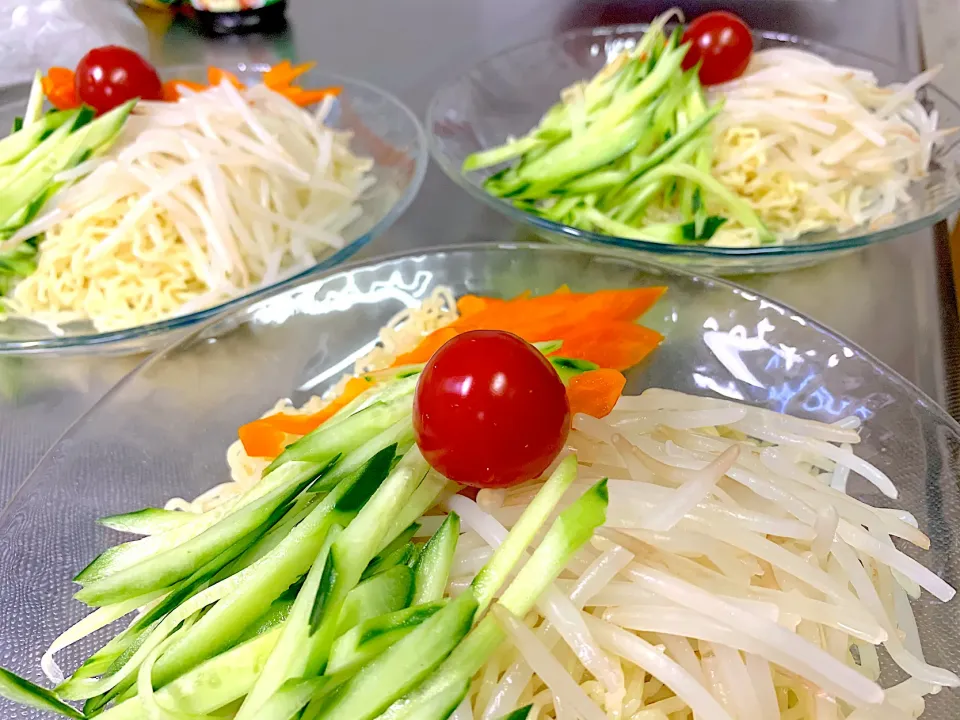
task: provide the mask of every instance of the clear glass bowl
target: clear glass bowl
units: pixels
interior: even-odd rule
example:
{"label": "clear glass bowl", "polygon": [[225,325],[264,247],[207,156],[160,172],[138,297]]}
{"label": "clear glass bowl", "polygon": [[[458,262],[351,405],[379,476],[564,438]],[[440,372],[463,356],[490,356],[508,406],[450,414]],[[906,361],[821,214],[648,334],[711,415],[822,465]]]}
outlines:
{"label": "clear glass bowl", "polygon": [[[315,267],[297,272],[293,277],[300,277],[341,264],[395,222],[411,203],[421,186],[429,160],[423,128],[414,113],[392,95],[365,82],[314,69],[300,78],[303,87],[343,86],[330,120],[333,125],[353,132],[352,148],[357,154],[373,158],[375,185],[360,198],[363,214],[343,231],[345,245],[323,257]],[[52,351],[88,351],[122,353],[141,352],[167,342],[170,334],[194,325],[251,297],[261,296],[282,283],[253,289],[241,296],[203,310],[159,322],[118,331],[98,332],[88,323],[76,323],[64,327],[65,334],[59,337],[35,322],[13,318],[0,322],[0,354]],[[0,128],[10,128],[15,117],[23,113],[29,88],[20,86],[0,92]],[[190,65],[160,69],[163,79],[182,79],[206,83],[206,66]],[[226,67],[247,84],[257,83],[269,65],[253,63]]]}
{"label": "clear glass bowl", "polygon": [[[286,396],[298,402],[329,387],[375,339],[379,328],[396,312],[419,301],[441,283],[457,291],[512,297],[526,288],[541,294],[567,282],[575,292],[663,283],[670,289],[643,321],[666,335],[663,345],[628,375],[628,393],[655,386],[703,394],[719,394],[776,410],[829,422],[855,413],[864,420],[861,454],[889,474],[901,491],[900,505],[915,514],[933,546],[916,557],[955,586],[959,583],[957,524],[960,519],[960,426],[929,398],[865,352],[793,310],[728,283],[650,263],[539,244],[531,246],[474,246],[401,256],[337,271],[236,308],[146,361],[65,434],[24,484],[0,518],[0,664],[40,682],[39,657],[56,635],[83,615],[84,608],[72,599],[72,577],[103,548],[120,541],[120,536],[93,523],[97,517],[163,503],[172,496],[193,497],[228,477],[224,454],[240,426]],[[960,600],[942,605],[924,595],[916,608],[927,661],[960,671]],[[957,693],[946,690],[928,700],[926,720],[955,720],[960,714]],[[41,714],[0,702],[0,717],[12,720],[40,718]],[[63,666],[72,668],[103,635],[63,653]],[[888,503],[864,481],[850,487],[874,505]]]}
{"label": "clear glass bowl", "polygon": [[[427,113],[427,131],[433,157],[450,177],[474,196],[515,220],[529,226],[543,238],[552,242],[587,245],[597,244],[623,252],[707,272],[730,274],[777,271],[810,265],[840,253],[913,232],[935,223],[960,208],[960,139],[951,135],[937,150],[930,174],[909,186],[910,201],[900,204],[891,222],[880,230],[860,227],[844,233],[833,232],[815,233],[781,245],[750,248],[728,248],[662,244],[615,237],[559,224],[518,209],[509,202],[489,194],[482,183],[493,171],[461,173],[462,161],[471,153],[497,146],[511,136],[523,136],[559,98],[561,90],[578,81],[591,77],[625,44],[641,37],[647,25],[624,25],[611,28],[579,29],[521,45],[489,58],[440,89],[432,100]],[[754,32],[756,48],[797,47],[814,52],[834,62],[873,71],[882,83],[906,80],[903,71],[875,58],[782,33]],[[960,104],[932,86],[922,90],[924,101],[938,110],[941,128],[960,126]]]}

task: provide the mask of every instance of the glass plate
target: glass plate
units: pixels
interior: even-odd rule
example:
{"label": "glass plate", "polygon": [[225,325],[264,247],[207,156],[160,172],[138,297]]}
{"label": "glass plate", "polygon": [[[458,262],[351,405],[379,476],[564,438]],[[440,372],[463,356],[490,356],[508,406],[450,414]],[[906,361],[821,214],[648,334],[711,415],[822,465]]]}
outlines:
{"label": "glass plate", "polygon": [[[653,386],[740,399],[765,407],[830,422],[854,414],[865,420],[860,454],[889,474],[900,488],[903,507],[914,513],[932,540],[932,549],[919,558],[951,583],[958,584],[956,525],[960,503],[956,481],[960,448],[960,427],[926,396],[862,350],[788,308],[730,284],[657,265],[545,245],[464,247],[402,256],[335,272],[235,309],[145,362],[71,429],[31,475],[0,519],[0,664],[40,681],[39,657],[56,635],[83,615],[83,606],[71,600],[71,578],[100,551],[122,537],[93,523],[97,517],[163,503],[172,496],[192,497],[227,478],[225,454],[239,427],[285,396],[299,402],[331,386],[373,342],[380,327],[395,313],[418,302],[440,283],[465,292],[511,297],[526,289],[543,294],[566,282],[575,292],[663,283],[669,291],[642,321],[665,334],[665,343],[629,375],[628,393]],[[928,662],[960,670],[960,631],[956,601],[944,606],[923,596],[917,610]],[[926,720],[955,720],[960,713],[956,695],[946,690],[929,699]],[[62,654],[63,665],[72,669],[95,645],[86,641]],[[0,703],[0,718],[40,718],[39,714]],[[864,481],[850,486],[873,504],[886,504]]]}
{"label": "glass plate", "polygon": [[[422,183],[429,160],[423,128],[414,114],[395,97],[365,82],[314,69],[300,78],[302,87],[343,86],[331,116],[332,125],[353,132],[352,148],[357,154],[373,158],[375,163],[372,171],[377,183],[361,197],[362,216],[343,230],[344,246],[322,257],[316,266],[291,274],[300,277],[341,264],[396,221],[413,200]],[[87,322],[64,326],[64,336],[56,336],[45,327],[33,322],[13,318],[0,322],[0,352],[87,351],[126,353],[145,351],[168,341],[170,333],[192,326],[249,298],[261,296],[283,283],[254,289],[238,297],[203,310],[164,321],[118,331],[98,332]],[[5,88],[0,95],[0,128],[8,128],[25,107],[29,87]],[[198,65],[161,68],[161,77],[206,82],[206,68]],[[227,67],[248,85],[259,82],[268,65],[243,63]]]}
{"label": "glass plate", "polygon": [[[910,201],[900,204],[890,223],[879,230],[861,226],[845,233],[829,232],[810,234],[781,245],[746,248],[729,248],[663,244],[609,236],[560,224],[522,211],[503,199],[488,194],[481,184],[492,170],[462,174],[462,161],[471,153],[500,145],[510,136],[523,136],[559,98],[562,88],[591,77],[607,63],[607,58],[642,36],[647,25],[623,25],[618,27],[574,30],[511,48],[480,63],[467,73],[441,88],[432,99],[427,116],[427,129],[432,155],[445,172],[470,194],[517,221],[527,225],[548,241],[612,247],[618,251],[712,273],[733,274],[777,271],[811,265],[839,253],[914,232],[939,221],[960,207],[960,139],[950,135],[935,152],[931,173],[909,186]],[[796,47],[816,53],[833,62],[871,70],[883,84],[906,80],[903,70],[876,58],[783,33],[754,32],[756,48]],[[924,102],[938,111],[940,128],[960,126],[960,104],[930,85],[920,94]]]}

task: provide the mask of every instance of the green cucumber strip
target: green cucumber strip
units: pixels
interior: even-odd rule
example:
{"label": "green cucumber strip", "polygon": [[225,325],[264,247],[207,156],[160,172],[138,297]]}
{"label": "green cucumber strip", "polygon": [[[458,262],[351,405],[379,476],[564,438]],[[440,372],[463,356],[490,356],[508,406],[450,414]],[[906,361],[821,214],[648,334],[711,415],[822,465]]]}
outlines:
{"label": "green cucumber strip", "polygon": [[15,130],[12,134],[0,141],[0,165],[9,165],[13,163],[17,163],[33,151],[37,149],[47,135],[65,124],[70,126],[63,131],[61,137],[65,137],[70,132],[70,128],[77,115],[76,111],[54,113],[46,116],[36,123]]}
{"label": "green cucumber strip", "polygon": [[[158,592],[135,598],[126,602],[101,608],[89,614],[56,638],[42,657],[41,664],[47,675],[51,674],[49,666],[54,665],[54,658],[57,653],[144,606],[157,600],[162,597],[162,593]],[[80,667],[91,676],[107,670],[115,657],[122,651],[125,641],[121,639],[127,632],[123,631],[108,643],[119,649],[115,651],[111,650],[109,656],[97,652]],[[91,662],[97,665],[97,669],[90,671]]]}
{"label": "green cucumber strip", "polygon": [[521,167],[518,171],[518,179],[531,185],[517,197],[543,197],[572,178],[588,173],[615,160],[634,148],[649,125],[651,112],[647,111],[624,119],[623,123],[611,128],[593,126],[581,135],[572,137],[556,146],[540,158]]}
{"label": "green cucumber strip", "polygon": [[316,556],[291,610],[287,621],[282,628],[280,637],[265,666],[264,671],[256,680],[236,715],[236,719],[260,717],[259,710],[288,680],[295,680],[301,673],[305,660],[298,649],[304,644],[309,633],[310,617],[322,579],[332,545],[342,532],[341,526],[335,525],[327,535],[320,551]]}
{"label": "green cucumber strip", "polygon": [[567,385],[572,378],[589,371],[599,369],[598,365],[588,361],[554,356],[549,359],[551,364],[557,372],[562,382]]}
{"label": "green cucumber strip", "polygon": [[466,157],[462,165],[462,173],[470,172],[500,164],[520,156],[544,144],[544,140],[530,135],[519,139],[513,140],[491,149],[474,153]]}
{"label": "green cucumber strip", "polygon": [[671,177],[684,178],[699,185],[706,192],[714,196],[721,202],[734,218],[738,220],[743,226],[757,230],[761,243],[768,243],[775,242],[776,238],[766,227],[747,202],[737,196],[711,175],[687,164],[679,164],[671,162],[654,168],[643,179],[647,181],[653,181]]}
{"label": "green cucumber strip", "polygon": [[439,528],[423,547],[413,568],[414,580],[413,605],[435,602],[443,598],[455,554],[460,532],[460,517],[452,511],[447,516]]}
{"label": "green cucumber strip", "polygon": [[[161,706],[174,707],[181,713],[195,715],[210,713],[246,695],[264,669],[267,661],[280,636],[280,627],[210,659],[156,691],[156,700]],[[135,696],[97,715],[100,720],[143,720],[144,710],[138,698]]]}
{"label": "green cucumber strip", "polygon": [[558,188],[556,192],[564,194],[583,194],[595,192],[601,192],[624,185],[630,178],[629,172],[625,170],[600,170],[582,175]]}
{"label": "green cucumber strip", "polygon": [[24,123],[24,117],[18,116],[13,119],[11,134],[14,134],[18,132],[23,129]]}
{"label": "green cucumber strip", "polygon": [[289,616],[295,600],[282,597],[274,601],[263,615],[245,630],[243,634],[237,639],[236,644],[241,644],[272,630],[285,622]]}
{"label": "green cucumber strip", "polygon": [[392,567],[406,563],[409,556],[411,541],[421,527],[419,523],[413,523],[373,558],[363,572],[361,581],[369,578]]}
{"label": "green cucumber strip", "polygon": [[0,253],[0,273],[11,275],[15,277],[26,277],[34,272],[36,268],[38,250],[36,248],[27,243],[21,243],[15,247]]}
{"label": "green cucumber strip", "polygon": [[308,656],[305,677],[320,674],[326,664],[345,597],[359,582],[364,570],[379,550],[392,521],[420,484],[429,469],[418,448],[414,447],[403,458],[334,543],[327,558],[325,571],[317,595],[311,621],[313,630],[308,647],[301,650]]}
{"label": "green cucumber strip", "polygon": [[637,113],[637,109],[656,98],[663,89],[679,71],[686,49],[676,49],[665,52],[658,60],[653,70],[639,83],[634,88],[615,99],[596,121],[595,125],[604,130],[610,130],[616,127]]}
{"label": "green cucumber strip", "polygon": [[385,447],[389,445],[397,445],[397,454],[403,454],[414,443],[414,437],[411,417],[409,409],[407,415],[402,418],[382,432],[369,439],[353,450],[345,454],[343,458],[332,471],[319,482],[308,488],[308,492],[325,492],[345,478],[354,473]]}
{"label": "green cucumber strip", "polygon": [[75,582],[86,584],[139,564],[152,557],[157,556],[198,536],[224,519],[278,489],[316,478],[318,472],[323,472],[322,465],[305,463],[288,463],[284,468],[267,476],[241,496],[198,516],[189,523],[160,535],[147,537],[112,547],[102,553],[74,578]]}
{"label": "green cucumber strip", "polygon": [[435,614],[447,604],[443,602],[433,602],[407,608],[364,621],[339,638],[332,647],[326,673],[328,675],[360,668],[414,630],[420,624]]}
{"label": "green cucumber strip", "polygon": [[531,704],[512,711],[502,716],[499,720],[527,720],[534,705]]}
{"label": "green cucumber strip", "polygon": [[88,584],[75,594],[76,599],[87,604],[96,606],[118,602],[170,586],[190,576],[209,562],[221,557],[245,537],[259,530],[264,533],[277,522],[288,509],[287,505],[314,479],[310,478],[304,481],[283,486],[268,495],[231,515],[196,537],[151,559]]}
{"label": "green cucumber strip", "polygon": [[330,684],[330,679],[325,677],[306,679],[289,680],[278,689],[259,710],[257,716],[259,720],[291,720],[297,717],[301,711],[310,701],[314,697]]}
{"label": "green cucumber strip", "polygon": [[397,514],[378,548],[378,553],[395,538],[433,506],[440,495],[451,483],[445,478],[434,471],[430,471],[412,495],[407,503]]}
{"label": "green cucumber strip", "polygon": [[160,658],[154,670],[154,679],[161,686],[197,664],[228,647],[252,623],[293,583],[315,565],[328,539],[330,528],[336,525],[347,525],[384,481],[396,447],[390,446],[374,456],[352,481],[341,482],[312,512],[287,535],[276,548],[244,572],[247,576],[244,583],[220,601],[204,615],[183,640],[172,645]]}
{"label": "green cucumber strip", "polygon": [[[521,618],[530,611],[539,597],[560,574],[571,558],[605,521],[608,498],[606,479],[589,489],[557,518],[529,560],[501,596],[497,603]],[[506,637],[495,618],[488,614],[466,637],[432,675],[413,692],[396,702],[380,716],[380,720],[431,720],[449,715],[459,705],[470,686],[470,681]]]}
{"label": "green cucumber strip", "polygon": [[12,673],[0,667],[0,696],[12,701],[18,704],[53,713],[77,720],[84,720],[85,716],[76,709],[60,700],[54,693]]}
{"label": "green cucumber strip", "polygon": [[335,635],[339,637],[355,626],[369,619],[405,608],[412,603],[414,584],[414,572],[406,565],[397,565],[361,582],[347,595],[340,613]]}
{"label": "green cucumber strip", "polygon": [[674,153],[682,147],[693,141],[697,136],[719,113],[723,107],[722,101],[715,104],[680,131],[658,146],[630,175],[621,191],[621,197],[630,192],[635,183],[649,170],[664,162]]}
{"label": "green cucumber strip", "polygon": [[478,614],[483,613],[487,608],[498,590],[520,560],[536,536],[577,476],[577,458],[572,455],[563,460],[525,510],[504,541],[496,550],[491,558],[475,577],[471,586],[479,607]]}
{"label": "green cucumber strip", "polygon": [[[79,116],[79,110],[72,110],[63,112],[61,117],[56,119],[59,123],[54,130],[44,139],[40,140],[44,132],[38,127],[31,130],[22,130],[8,138],[4,143],[20,136],[20,141],[25,143],[28,139],[33,140],[29,145],[26,152],[15,160],[5,161],[17,163],[10,167],[10,173],[4,175],[1,187],[6,187],[25,175],[35,166],[56,150],[64,145],[73,131],[73,124]],[[7,146],[7,151],[14,155],[19,155],[21,147]],[[4,223],[22,204],[4,214],[3,219]],[[71,144],[71,149],[80,144],[75,142]],[[34,141],[32,136],[35,132],[37,137]]]}
{"label": "green cucumber strip", "polygon": [[38,70],[35,74],[32,82],[27,104],[22,122],[24,127],[28,127],[41,121],[44,116],[43,112],[43,108],[45,96],[42,85],[43,74]]}
{"label": "green cucumber strip", "polygon": [[413,398],[404,397],[392,402],[378,402],[336,422],[330,421],[321,425],[315,430],[288,446],[265,470],[265,475],[288,462],[293,461],[327,462],[338,454],[345,454],[383,432],[402,419],[409,416]]}
{"label": "green cucumber strip", "polygon": [[153,508],[145,508],[145,509],[129,513],[100,518],[97,523],[105,527],[122,532],[147,536],[159,534],[182,526],[198,516],[180,511],[170,511]]}
{"label": "green cucumber strip", "polygon": [[393,702],[414,688],[434,670],[448,656],[470,629],[477,610],[477,603],[471,591],[465,591],[460,595],[366,665],[328,697],[309,706],[305,718],[329,720],[346,717],[355,720],[373,719]]}
{"label": "green cucumber strip", "polygon": [[[15,176],[4,184],[0,206],[0,224],[5,225],[20,212],[29,207],[35,198],[44,194],[58,173],[75,166],[92,153],[102,151],[116,139],[135,102],[131,101],[90,122],[93,110],[87,109],[78,110],[72,126],[64,125],[59,128],[37,148],[18,163]],[[72,133],[45,150],[42,156],[34,156],[35,162],[24,171],[19,168],[55,139],[64,128]]]}

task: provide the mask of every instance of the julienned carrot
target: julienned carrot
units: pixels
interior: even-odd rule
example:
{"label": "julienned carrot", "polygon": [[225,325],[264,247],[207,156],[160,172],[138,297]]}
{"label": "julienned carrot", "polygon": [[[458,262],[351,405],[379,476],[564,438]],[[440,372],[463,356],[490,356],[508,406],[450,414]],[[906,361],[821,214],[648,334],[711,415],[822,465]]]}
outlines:
{"label": "julienned carrot", "polygon": [[263,81],[266,86],[272,89],[287,87],[291,86],[296,79],[313,69],[316,65],[316,62],[309,62],[294,66],[287,60],[285,60],[270,68],[263,76]]}
{"label": "julienned carrot", "polygon": [[457,299],[457,309],[460,317],[463,318],[475,314],[484,310],[493,303],[502,303],[506,301],[467,294]]}
{"label": "julienned carrot", "polygon": [[583,413],[598,418],[604,417],[612,411],[625,386],[626,379],[619,371],[607,368],[600,368],[572,377],[567,388],[567,393],[572,414]]}
{"label": "julienned carrot", "polygon": [[319,103],[329,96],[338,96],[343,90],[342,86],[331,86],[322,88],[306,90],[298,87],[272,88],[276,92],[280,93],[296,104],[301,107],[307,107]]}
{"label": "julienned carrot", "polygon": [[244,425],[238,429],[238,436],[248,456],[269,458],[278,456],[283,449],[286,437],[286,433],[276,428],[264,418]]}
{"label": "julienned carrot", "polygon": [[308,434],[328,420],[337,412],[365,391],[371,387],[370,381],[359,378],[351,378],[340,395],[316,413],[309,415],[298,415],[279,413],[259,419],[241,426],[237,432],[247,454],[251,457],[275,458],[283,451],[289,435],[300,436]]}
{"label": "julienned carrot", "polygon": [[398,367],[405,365],[417,365],[427,362],[433,354],[449,340],[459,334],[456,330],[451,327],[444,327],[432,333],[419,344],[413,351],[398,356],[393,366]]}
{"label": "julienned carrot", "polygon": [[454,323],[431,334],[413,351],[397,358],[396,365],[426,362],[441,345],[456,334],[477,329],[495,329],[513,332],[529,342],[564,340],[562,355],[591,361],[601,366],[622,370],[636,364],[661,342],[662,336],[633,322],[651,307],[664,292],[664,288],[654,287],[629,290],[601,291],[592,294],[572,293],[566,287],[552,294],[531,298],[525,294],[508,301],[466,296],[457,301],[462,316]]}
{"label": "julienned carrot", "polygon": [[235,75],[225,70],[212,66],[208,66],[207,73],[208,83],[212,86],[220,86],[225,79],[237,89],[242,91],[245,87]]}
{"label": "julienned carrot", "polygon": [[635,366],[659,345],[664,338],[660,333],[632,322],[618,321],[598,321],[592,324],[573,330],[559,337],[564,342],[557,354],[570,358],[590,361],[602,367],[622,371]]}
{"label": "julienned carrot", "polygon": [[54,67],[49,69],[47,75],[43,77],[41,83],[44,94],[54,107],[60,110],[67,110],[76,108],[80,106],[75,87],[75,73],[68,68]]}

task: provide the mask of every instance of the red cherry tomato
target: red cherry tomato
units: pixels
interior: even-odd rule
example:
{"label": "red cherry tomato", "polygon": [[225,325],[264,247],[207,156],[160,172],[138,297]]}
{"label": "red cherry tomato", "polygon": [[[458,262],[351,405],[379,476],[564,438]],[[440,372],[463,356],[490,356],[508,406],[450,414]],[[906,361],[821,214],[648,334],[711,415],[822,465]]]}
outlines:
{"label": "red cherry tomato", "polygon": [[683,43],[693,43],[684,58],[683,67],[686,70],[695,66],[697,62],[703,61],[698,75],[703,85],[714,85],[732,80],[740,76],[747,68],[753,49],[753,39],[748,26],[740,17],[728,12],[716,11],[700,16],[689,25],[683,36]]}
{"label": "red cherry tomato", "polygon": [[77,67],[75,77],[77,95],[80,100],[102,114],[132,99],[163,100],[163,86],[157,71],[142,57],[134,51],[118,46],[104,46],[90,51],[81,60]]}
{"label": "red cherry tomato", "polygon": [[438,472],[459,483],[475,487],[506,487],[537,477],[543,473],[563,448],[570,429],[571,417],[565,388],[553,367],[539,351],[516,335],[504,331],[478,330],[461,334],[444,344],[428,362],[419,380],[415,396],[413,418],[417,443],[425,458]]}

